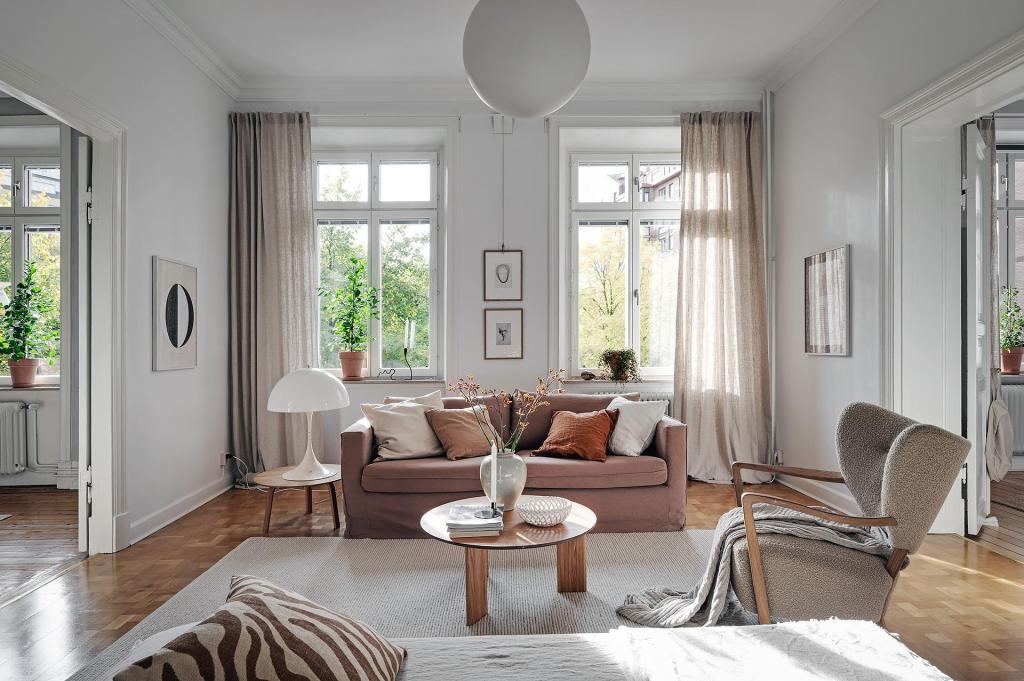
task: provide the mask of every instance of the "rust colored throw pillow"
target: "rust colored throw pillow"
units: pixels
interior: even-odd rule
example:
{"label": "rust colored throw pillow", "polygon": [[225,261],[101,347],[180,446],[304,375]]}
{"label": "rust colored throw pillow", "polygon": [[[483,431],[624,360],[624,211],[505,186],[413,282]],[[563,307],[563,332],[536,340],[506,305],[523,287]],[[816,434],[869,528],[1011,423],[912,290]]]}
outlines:
{"label": "rust colored throw pillow", "polygon": [[618,410],[607,409],[598,411],[581,413],[558,411],[554,413],[548,434],[543,443],[534,453],[540,455],[574,456],[591,461],[606,461],[607,445],[618,417]]}
{"label": "rust colored throw pillow", "polygon": [[259,681],[269,679],[301,679],[309,681],[395,681],[405,657],[405,650],[389,642],[365,624],[318,605],[297,594],[251,576],[235,576],[232,580],[227,603],[210,617],[167,643],[157,651],[135,662],[114,676],[114,681],[144,681],[228,679],[239,681]]}
{"label": "rust colored throw pillow", "polygon": [[486,425],[490,423],[489,416],[486,408],[481,405],[472,408],[454,409],[431,409],[426,412],[426,417],[437,438],[442,444],[449,460],[457,460],[490,454],[490,447],[474,414],[475,409]]}

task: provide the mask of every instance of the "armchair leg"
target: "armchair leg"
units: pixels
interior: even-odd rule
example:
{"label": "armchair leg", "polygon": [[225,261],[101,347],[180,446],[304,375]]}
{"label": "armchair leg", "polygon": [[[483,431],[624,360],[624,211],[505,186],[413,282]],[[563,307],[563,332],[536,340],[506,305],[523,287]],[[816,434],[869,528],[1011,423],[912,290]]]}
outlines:
{"label": "armchair leg", "polygon": [[751,577],[755,598],[759,624],[770,624],[771,620],[762,560],[755,527],[752,507],[754,502],[753,498],[747,497],[742,500],[744,522],[751,573]]}

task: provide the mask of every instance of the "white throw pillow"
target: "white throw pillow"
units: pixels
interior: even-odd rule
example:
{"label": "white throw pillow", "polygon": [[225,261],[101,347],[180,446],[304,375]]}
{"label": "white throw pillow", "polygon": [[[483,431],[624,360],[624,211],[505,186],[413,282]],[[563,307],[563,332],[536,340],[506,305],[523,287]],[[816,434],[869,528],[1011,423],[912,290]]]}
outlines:
{"label": "white throw pillow", "polygon": [[423,458],[444,455],[444,449],[426,418],[426,411],[433,409],[444,409],[444,404],[439,390],[427,395],[397,403],[385,404],[361,404],[362,411],[370,423],[378,443],[378,455],[384,459],[402,459]]}
{"label": "white throw pillow", "polygon": [[668,401],[633,401],[620,397],[615,397],[609,404],[608,409],[617,409],[619,413],[615,427],[609,440],[608,449],[612,454],[630,456],[639,456],[650,446],[658,423],[665,414],[668,406]]}

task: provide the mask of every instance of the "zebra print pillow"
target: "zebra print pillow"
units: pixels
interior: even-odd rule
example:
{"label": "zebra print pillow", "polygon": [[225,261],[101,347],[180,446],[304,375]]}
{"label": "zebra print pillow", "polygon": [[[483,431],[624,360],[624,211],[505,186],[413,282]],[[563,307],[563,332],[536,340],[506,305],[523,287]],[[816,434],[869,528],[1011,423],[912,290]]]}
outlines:
{"label": "zebra print pillow", "polygon": [[210,617],[168,643],[154,654],[138,661],[116,675],[114,681],[134,681],[230,679],[249,681],[272,679],[307,679],[311,681],[394,681],[405,658],[405,650],[390,643],[366,625],[322,607],[301,596],[251,576],[235,576],[232,580],[226,604]]}

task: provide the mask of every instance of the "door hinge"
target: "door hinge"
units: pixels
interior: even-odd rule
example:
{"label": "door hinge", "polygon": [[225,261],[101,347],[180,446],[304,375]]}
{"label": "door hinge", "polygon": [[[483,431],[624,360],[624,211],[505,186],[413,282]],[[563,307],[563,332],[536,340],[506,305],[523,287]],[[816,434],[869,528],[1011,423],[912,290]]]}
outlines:
{"label": "door hinge", "polygon": [[91,465],[86,467],[82,475],[82,482],[84,482],[86,489],[86,504],[92,504],[92,469]]}
{"label": "door hinge", "polygon": [[961,490],[961,495],[962,499],[966,501],[968,498],[968,477],[967,464],[965,463],[962,467]]}

